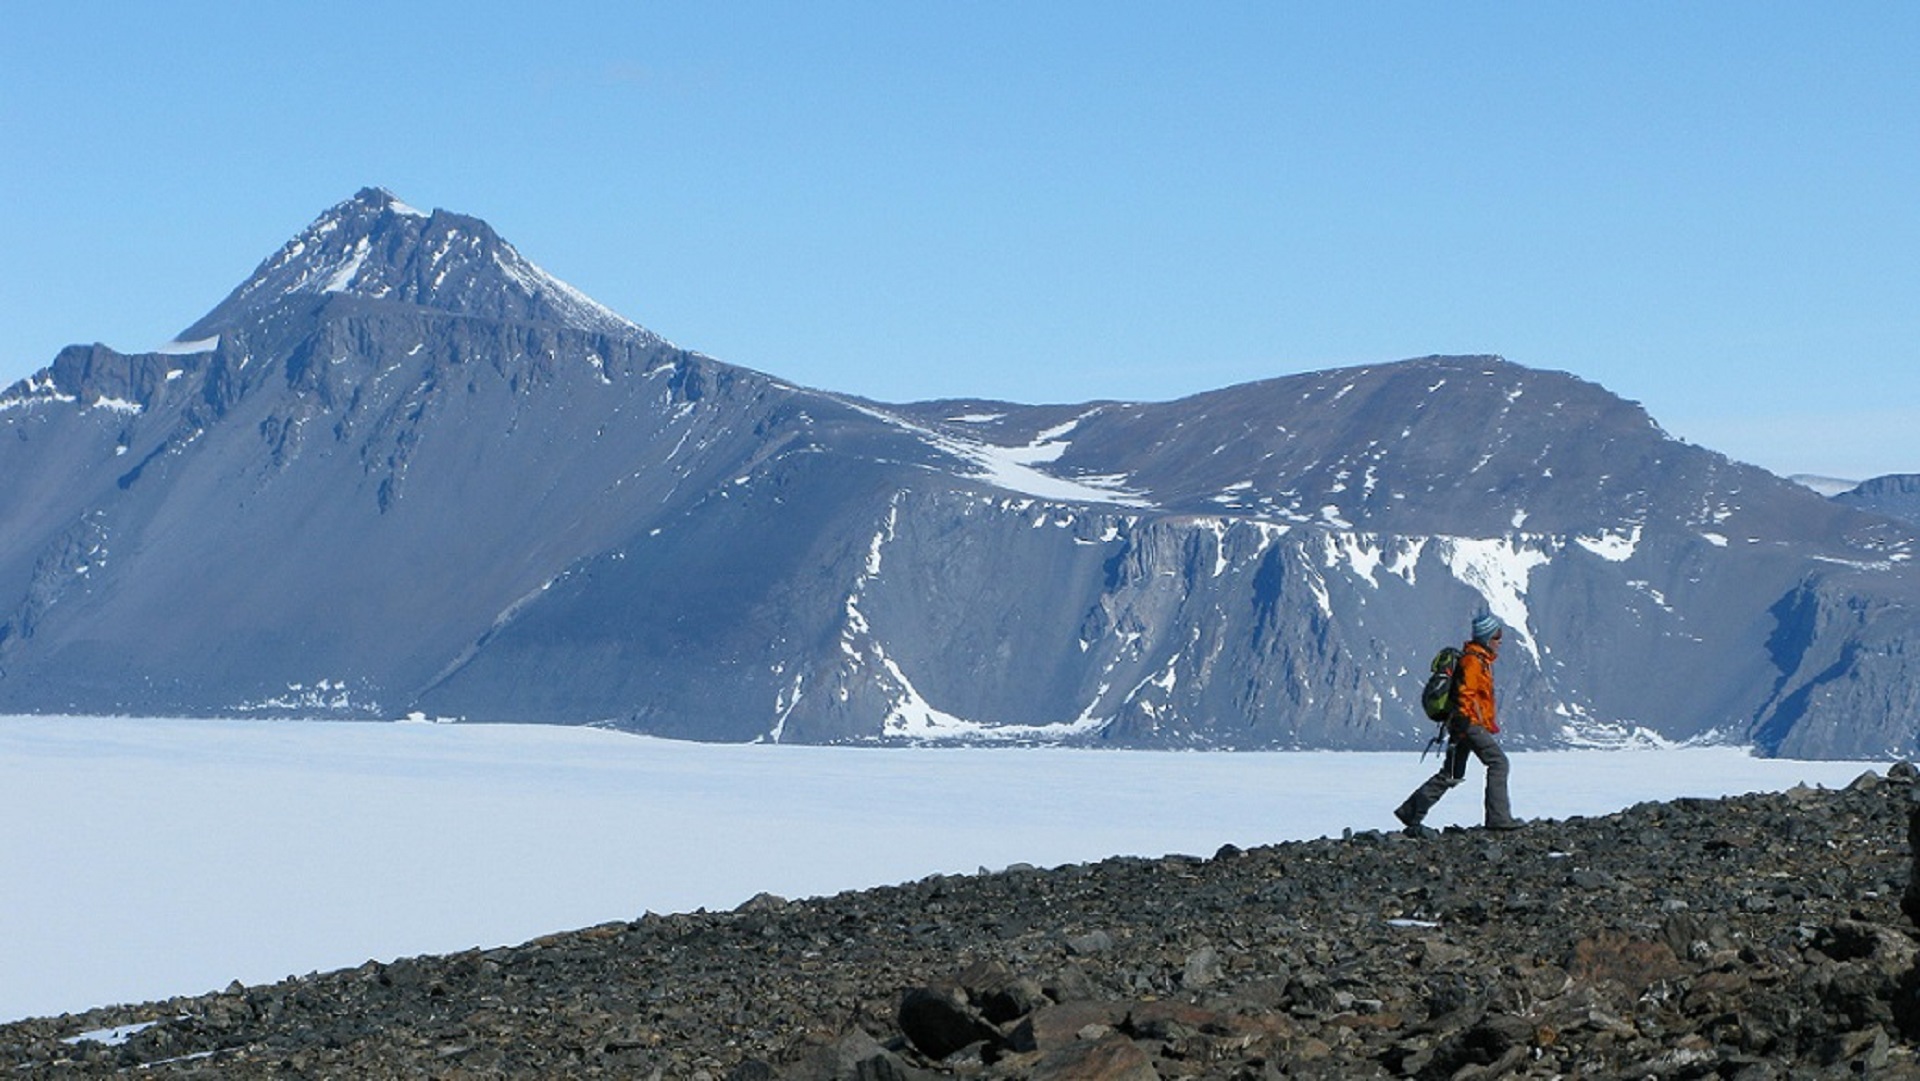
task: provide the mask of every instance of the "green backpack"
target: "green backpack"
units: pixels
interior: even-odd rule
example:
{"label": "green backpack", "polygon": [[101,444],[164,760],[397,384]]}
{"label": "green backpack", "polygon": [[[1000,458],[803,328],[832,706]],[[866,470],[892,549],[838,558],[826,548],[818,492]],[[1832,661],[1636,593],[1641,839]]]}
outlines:
{"label": "green backpack", "polygon": [[1444,722],[1453,717],[1456,709],[1455,694],[1460,660],[1462,655],[1459,649],[1449,646],[1439,651],[1434,657],[1430,667],[1430,674],[1421,691],[1421,704],[1428,717],[1437,722]]}

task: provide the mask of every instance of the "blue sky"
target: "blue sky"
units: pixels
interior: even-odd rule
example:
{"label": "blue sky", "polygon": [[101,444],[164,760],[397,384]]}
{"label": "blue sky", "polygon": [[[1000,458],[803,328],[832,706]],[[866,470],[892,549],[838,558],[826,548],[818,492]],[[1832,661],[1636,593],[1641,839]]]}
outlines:
{"label": "blue sky", "polygon": [[1776,470],[1856,477],[1920,470],[1920,4],[1698,4],[558,3],[544,5],[147,3],[77,2],[13,6],[0,37],[0,386],[45,366],[63,344],[98,340],[130,352],[170,340],[313,218],[364,185],[484,218],[539,265],[680,345],[806,384],[893,400],[977,395],[1033,402],[1168,398],[1273,375],[1437,353],[1487,351],[1533,367],[1571,371],[1641,403],[1673,434]]}

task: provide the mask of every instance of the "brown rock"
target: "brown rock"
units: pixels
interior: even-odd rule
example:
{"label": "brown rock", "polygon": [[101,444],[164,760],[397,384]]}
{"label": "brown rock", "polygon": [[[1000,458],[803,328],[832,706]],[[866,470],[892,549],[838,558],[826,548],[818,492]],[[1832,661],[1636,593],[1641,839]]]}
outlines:
{"label": "brown rock", "polygon": [[1230,1021],[1225,1015],[1194,1005],[1177,1001],[1158,1000],[1136,1004],[1129,1010],[1125,1024],[1136,1038],[1162,1040],[1185,1034],[1205,1032],[1223,1033],[1229,1031]]}
{"label": "brown rock", "polygon": [[1118,1027],[1128,1016],[1129,1004],[1122,1002],[1103,1002],[1079,1001],[1045,1006],[1022,1019],[1008,1039],[1015,1050],[1051,1052],[1080,1041],[1080,1033],[1091,1025],[1110,1030]]}
{"label": "brown rock", "polygon": [[1148,1053],[1123,1035],[1113,1034],[1096,1041],[1072,1044],[1045,1055],[1034,1066],[1029,1076],[1032,1081],[1160,1081]]}
{"label": "brown rock", "polygon": [[1615,983],[1637,993],[1661,980],[1677,976],[1684,969],[1672,949],[1664,943],[1637,939],[1617,932],[1605,931],[1595,936],[1581,940],[1574,945],[1567,966],[1574,979],[1594,983]]}

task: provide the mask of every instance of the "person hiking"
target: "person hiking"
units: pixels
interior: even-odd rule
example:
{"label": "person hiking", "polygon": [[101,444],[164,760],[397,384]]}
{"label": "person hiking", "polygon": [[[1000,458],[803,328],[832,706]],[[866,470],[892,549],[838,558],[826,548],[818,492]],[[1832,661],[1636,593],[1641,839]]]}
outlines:
{"label": "person hiking", "polygon": [[1512,816],[1508,791],[1509,761],[1495,737],[1500,730],[1496,718],[1493,671],[1503,637],[1504,623],[1492,614],[1477,617],[1471,624],[1472,638],[1462,648],[1452,711],[1447,721],[1448,742],[1439,771],[1421,785],[1393,812],[1410,836],[1426,836],[1433,831],[1422,824],[1427,813],[1448,790],[1464,781],[1468,756],[1477,757],[1486,768],[1485,824],[1488,829],[1507,830],[1519,828],[1524,824]]}

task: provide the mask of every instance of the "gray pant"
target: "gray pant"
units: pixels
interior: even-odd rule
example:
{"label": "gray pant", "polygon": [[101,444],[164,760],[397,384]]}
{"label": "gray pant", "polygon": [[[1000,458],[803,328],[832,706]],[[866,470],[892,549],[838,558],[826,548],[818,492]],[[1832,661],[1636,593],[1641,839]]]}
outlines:
{"label": "gray pant", "polygon": [[1456,730],[1448,743],[1440,770],[1412,793],[1396,812],[1403,822],[1417,825],[1447,791],[1464,780],[1469,753],[1486,766],[1485,821],[1489,827],[1513,823],[1508,791],[1509,761],[1492,733],[1476,725],[1463,725],[1464,731]]}

